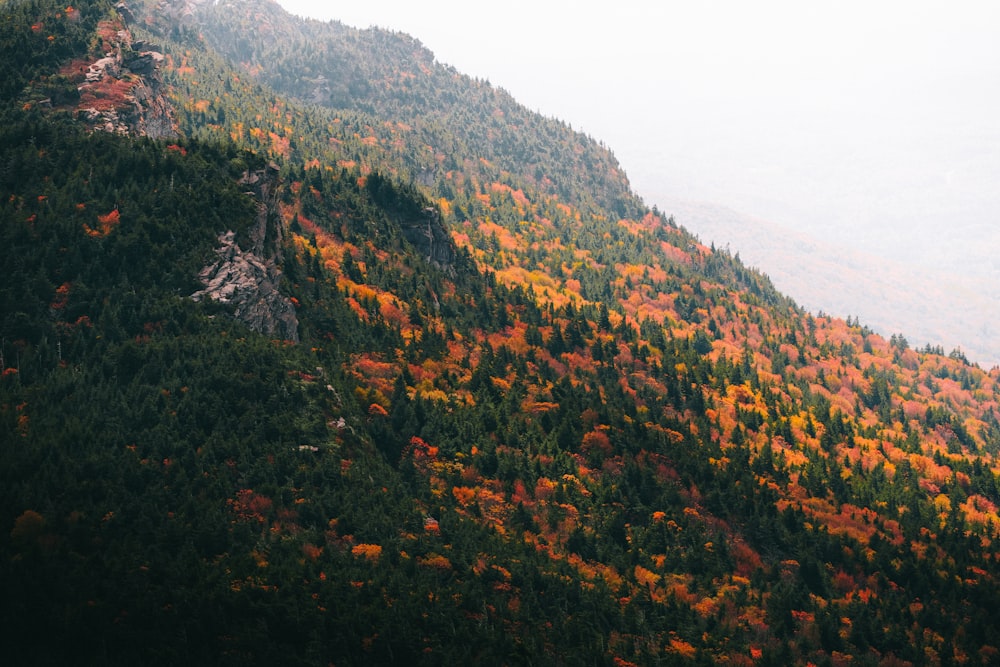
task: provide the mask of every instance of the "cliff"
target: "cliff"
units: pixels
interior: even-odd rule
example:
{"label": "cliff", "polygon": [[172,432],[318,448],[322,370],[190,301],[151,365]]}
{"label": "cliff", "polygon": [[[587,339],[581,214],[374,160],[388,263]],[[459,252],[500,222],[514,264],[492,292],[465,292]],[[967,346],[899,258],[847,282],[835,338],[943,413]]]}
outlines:
{"label": "cliff", "polygon": [[250,188],[246,193],[257,201],[258,214],[245,242],[246,248],[241,246],[232,229],[220,234],[216,261],[203,268],[198,277],[206,287],[191,295],[196,301],[207,298],[232,306],[234,316],[255,331],[298,342],[298,321],[293,303],[279,289],[282,273],[279,267],[282,227],[276,215],[274,198],[277,184],[277,169],[273,164],[262,170],[246,171],[240,182]]}
{"label": "cliff", "polygon": [[157,46],[133,39],[129,24],[133,19],[131,12],[125,3],[119,3],[116,8],[119,14],[116,20],[105,22],[100,29],[100,56],[89,62],[74,61],[64,68],[64,74],[78,84],[73,95],[75,115],[93,131],[102,131],[124,135],[163,138],[175,136],[177,132],[173,109],[165,97],[165,87],[159,72],[164,56]]}
{"label": "cliff", "polygon": [[455,251],[451,238],[441,220],[437,210],[431,206],[423,209],[420,216],[400,221],[400,226],[405,237],[426,260],[450,273],[454,271]]}

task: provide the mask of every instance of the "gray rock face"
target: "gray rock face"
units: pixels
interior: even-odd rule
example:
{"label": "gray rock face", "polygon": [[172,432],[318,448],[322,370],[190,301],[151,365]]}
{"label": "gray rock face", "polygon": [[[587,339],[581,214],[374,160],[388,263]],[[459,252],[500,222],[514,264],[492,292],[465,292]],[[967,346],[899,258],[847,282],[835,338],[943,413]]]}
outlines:
{"label": "gray rock face", "polygon": [[128,24],[135,24],[135,18],[130,8],[126,2],[123,1],[116,3],[115,8]]}
{"label": "gray rock face", "polygon": [[282,274],[279,268],[282,226],[277,218],[275,197],[277,181],[277,167],[269,164],[266,169],[245,172],[239,183],[249,188],[247,194],[256,200],[258,207],[257,219],[249,232],[249,247],[245,251],[238,243],[232,230],[219,235],[220,246],[216,250],[217,260],[203,269],[198,276],[206,287],[191,296],[196,300],[207,298],[233,306],[234,316],[255,331],[298,343],[298,322],[294,306],[279,289]]}
{"label": "gray rock face", "polygon": [[[164,138],[176,136],[177,132],[172,108],[167,100],[159,69],[165,57],[158,48],[143,41],[133,41],[131,30],[127,28],[118,32],[113,50],[89,65],[78,91],[85,94],[88,89],[100,90],[108,81],[135,81],[124,96],[124,102],[113,107],[102,106],[78,108],[78,117],[94,131],[102,131],[122,135]],[[116,8],[123,17],[127,26],[135,22],[126,2],[119,2]]]}
{"label": "gray rock face", "polygon": [[87,107],[79,109],[78,118],[94,131],[101,131],[126,136],[147,136],[153,138],[169,138],[177,135],[172,108],[163,96],[158,77],[141,77],[125,97],[126,104],[113,108],[100,109]]}
{"label": "gray rock face", "polygon": [[228,231],[219,236],[220,247],[216,249],[217,261],[203,269],[199,276],[206,288],[191,295],[196,300],[207,298],[233,306],[234,316],[255,331],[298,342],[298,323],[293,304],[279,290],[281,271],[272,260],[265,260],[252,252],[242,250],[236,241],[234,232]]}
{"label": "gray rock face", "polygon": [[454,271],[455,252],[450,236],[439,218],[437,210],[433,208],[425,208],[420,218],[401,222],[401,228],[405,237],[428,261],[449,272]]}
{"label": "gray rock face", "polygon": [[263,169],[244,172],[239,183],[248,188],[247,194],[255,198],[258,209],[258,213],[255,225],[250,229],[250,251],[261,256],[273,256],[276,262],[281,262],[280,250],[283,238],[283,227],[278,218],[276,197],[277,193],[279,167],[273,161]]}
{"label": "gray rock face", "polygon": [[155,78],[151,76],[144,76],[141,83],[133,88],[130,98],[133,106],[129,113],[125,114],[125,123],[133,133],[154,138],[166,138],[176,136],[175,122],[172,109],[162,93],[160,81],[157,74]]}

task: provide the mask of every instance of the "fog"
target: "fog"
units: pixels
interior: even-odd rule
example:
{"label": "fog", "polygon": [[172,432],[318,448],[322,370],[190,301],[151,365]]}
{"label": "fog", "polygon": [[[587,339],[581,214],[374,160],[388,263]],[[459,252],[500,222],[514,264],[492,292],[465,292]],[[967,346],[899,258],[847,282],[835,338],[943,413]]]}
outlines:
{"label": "fog", "polygon": [[[1000,360],[1000,258],[1000,68],[1000,3],[721,1],[695,2],[622,0],[591,10],[574,3],[517,0],[488,7],[453,0],[371,1],[340,6],[305,0],[280,0],[290,12],[365,28],[372,25],[409,33],[434,52],[439,61],[505,89],[530,108],[564,120],[612,148],[638,193],[706,240],[730,246],[747,262],[772,275],[777,286],[811,310],[856,316],[883,333],[904,332],[912,343],[964,348],[972,359],[988,366]],[[778,240],[784,233],[810,244],[833,268],[842,256],[882,265],[877,270],[830,271],[826,279],[796,274],[785,244],[762,242],[754,233]],[[895,309],[903,314],[888,321],[877,296],[882,291],[865,280],[897,280],[891,298],[913,301]],[[845,305],[843,295],[858,295]]]}

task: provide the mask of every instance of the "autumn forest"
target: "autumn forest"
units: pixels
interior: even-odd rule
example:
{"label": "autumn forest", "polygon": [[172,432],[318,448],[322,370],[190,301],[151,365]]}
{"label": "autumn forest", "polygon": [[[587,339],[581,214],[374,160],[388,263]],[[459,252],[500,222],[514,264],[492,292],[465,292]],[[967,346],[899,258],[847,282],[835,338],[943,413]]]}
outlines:
{"label": "autumn forest", "polygon": [[962,353],[875,334],[863,322],[806,312],[732,252],[704,244],[668,212],[645,206],[610,149],[562,121],[534,114],[501,89],[442,65],[413,36],[293,18],[270,0],[1,1],[0,34],[5,74],[0,85],[0,465],[0,630],[5,664],[518,665],[1000,665],[1000,372],[971,364]]}

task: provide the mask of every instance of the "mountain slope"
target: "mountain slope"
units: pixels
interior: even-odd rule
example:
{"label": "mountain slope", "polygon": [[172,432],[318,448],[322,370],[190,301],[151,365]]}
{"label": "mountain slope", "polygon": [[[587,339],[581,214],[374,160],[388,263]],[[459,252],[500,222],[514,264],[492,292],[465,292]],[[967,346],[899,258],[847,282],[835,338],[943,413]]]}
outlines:
{"label": "mountain slope", "polygon": [[[157,43],[179,137],[165,141],[89,132],[63,106],[35,104],[39,87],[68,60],[100,57],[100,41],[80,38],[4,98],[2,225],[5,247],[3,304],[0,576],[7,585],[2,621],[17,663],[353,663],[834,664],[988,664],[996,659],[998,480],[997,375],[839,319],[810,317],[726,252],[707,247],[634,197],[610,153],[560,123],[535,117],[494,89],[438,67],[409,37],[294,20],[269,3],[135,5],[126,17],[100,2],[87,2],[81,31],[125,19],[131,42]],[[192,300],[229,239],[281,270],[268,278],[294,310],[298,342],[216,297]],[[4,6],[8,37],[65,17],[65,8],[43,3]],[[337,80],[322,62],[359,67],[325,99],[304,83]],[[299,62],[306,50],[260,51],[298,33],[323,57]],[[274,180],[267,196],[250,181],[255,173]],[[281,80],[255,79],[266,63]],[[285,98],[268,83],[307,99]]]}

